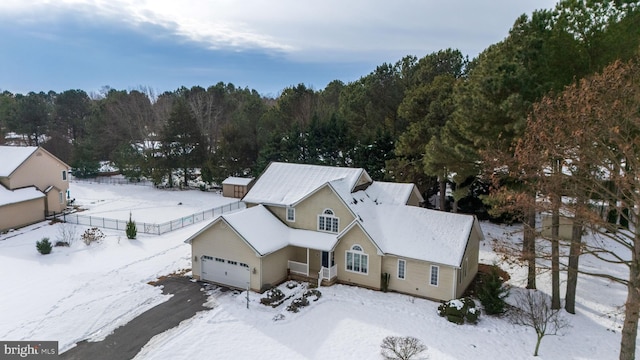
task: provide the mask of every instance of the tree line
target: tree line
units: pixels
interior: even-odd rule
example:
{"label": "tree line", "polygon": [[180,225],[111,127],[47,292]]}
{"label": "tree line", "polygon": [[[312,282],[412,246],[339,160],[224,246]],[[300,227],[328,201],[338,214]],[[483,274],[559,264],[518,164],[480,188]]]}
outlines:
{"label": "tree line", "polygon": [[[265,98],[256,91],[221,82],[206,89],[198,86],[157,94],[146,87],[128,91],[106,88],[94,95],[77,89],[57,93],[0,94],[0,142],[9,134],[22,134],[29,145],[41,145],[72,165],[78,174],[95,172],[98,160],[112,160],[128,178],[150,177],[157,183],[178,169],[186,182],[197,167],[206,181],[220,181],[228,176],[257,176],[271,160],[365,168],[375,180],[414,182],[426,197],[440,192],[440,204],[446,204],[446,187],[453,189],[449,207],[453,211],[472,211],[487,204],[493,214],[526,224],[520,256],[529,266],[528,288],[536,288],[535,277],[542,258],[551,262],[554,307],[559,307],[559,271],[568,271],[566,311],[574,312],[579,256],[586,253],[629,267],[631,278],[622,279],[609,274],[591,274],[614,278],[629,288],[620,358],[634,359],[640,299],[640,239],[637,234],[637,162],[640,157],[640,127],[637,71],[640,53],[640,9],[636,1],[610,0],[596,1],[562,0],[552,9],[542,9],[516,19],[506,38],[469,59],[456,49],[444,49],[419,58],[410,54],[394,63],[384,63],[354,82],[335,80],[319,91],[302,84],[285,88],[277,98]],[[536,213],[549,212],[553,218],[549,254],[541,254],[536,247]],[[587,227],[630,252],[625,254],[583,242],[582,233]],[[558,238],[558,218],[562,212],[572,218],[575,236],[568,244]],[[591,205],[598,200],[615,221],[603,221]]]}

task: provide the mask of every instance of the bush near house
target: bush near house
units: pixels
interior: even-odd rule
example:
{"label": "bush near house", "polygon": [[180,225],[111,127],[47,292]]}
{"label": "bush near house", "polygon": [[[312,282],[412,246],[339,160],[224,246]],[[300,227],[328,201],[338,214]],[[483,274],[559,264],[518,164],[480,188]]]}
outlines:
{"label": "bush near house", "polygon": [[39,253],[43,255],[45,255],[51,253],[52,249],[52,245],[50,241],[49,242],[49,238],[46,237],[41,239],[41,240],[36,242],[36,247]]}
{"label": "bush near house", "polygon": [[465,320],[469,323],[473,324],[477,323],[480,313],[476,306],[474,301],[468,297],[459,299],[455,299],[445,302],[438,307],[438,314],[442,317],[446,317],[451,322],[458,324],[464,324]]}

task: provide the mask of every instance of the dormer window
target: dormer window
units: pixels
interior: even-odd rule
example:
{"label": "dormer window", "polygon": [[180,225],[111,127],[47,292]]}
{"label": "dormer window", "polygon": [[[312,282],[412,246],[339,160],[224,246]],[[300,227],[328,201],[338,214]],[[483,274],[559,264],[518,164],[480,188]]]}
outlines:
{"label": "dormer window", "polygon": [[335,215],[332,209],[325,209],[322,214],[318,215],[318,231],[323,231],[335,233],[338,233],[339,225],[339,218],[335,216]]}

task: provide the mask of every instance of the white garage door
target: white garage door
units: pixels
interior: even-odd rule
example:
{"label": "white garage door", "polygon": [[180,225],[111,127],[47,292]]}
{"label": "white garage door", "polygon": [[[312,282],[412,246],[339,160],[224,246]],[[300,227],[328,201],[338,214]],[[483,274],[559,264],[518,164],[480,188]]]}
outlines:
{"label": "white garage door", "polygon": [[203,255],[201,260],[202,272],[202,279],[220,284],[242,289],[246,289],[248,285],[250,278],[249,266],[247,264],[228,259]]}

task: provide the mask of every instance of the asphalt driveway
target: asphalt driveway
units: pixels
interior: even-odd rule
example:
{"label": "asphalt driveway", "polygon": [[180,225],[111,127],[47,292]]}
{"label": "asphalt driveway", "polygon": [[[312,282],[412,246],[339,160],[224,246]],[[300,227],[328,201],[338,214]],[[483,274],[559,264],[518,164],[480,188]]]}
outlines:
{"label": "asphalt driveway", "polygon": [[203,305],[207,299],[205,292],[201,290],[201,284],[182,277],[168,277],[158,281],[157,286],[163,285],[163,294],[174,294],[169,300],[143,313],[128,323],[118,328],[101,342],[89,342],[85,341],[79,342],[77,346],[61,354],[58,358],[69,360],[84,360],[88,359],[99,360],[121,360],[132,359],[152,337],[176,326],[182,321],[193,317],[197,312],[208,309]]}

